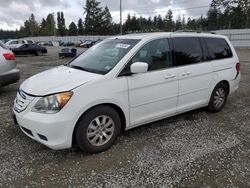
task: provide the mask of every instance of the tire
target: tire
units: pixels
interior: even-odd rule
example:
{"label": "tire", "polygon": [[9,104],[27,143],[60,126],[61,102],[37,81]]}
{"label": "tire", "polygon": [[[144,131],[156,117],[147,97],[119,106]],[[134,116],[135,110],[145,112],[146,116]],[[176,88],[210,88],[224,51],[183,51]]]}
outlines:
{"label": "tire", "polygon": [[217,84],[213,91],[209,102],[208,109],[209,111],[214,113],[216,112],[220,112],[224,107],[227,100],[228,94],[228,89],[226,85],[224,83],[220,82],[221,83]]}
{"label": "tire", "polygon": [[90,153],[96,153],[104,151],[110,148],[116,141],[120,133],[121,129],[121,121],[118,113],[112,108],[108,106],[99,106],[97,107],[92,109],[87,112],[81,117],[76,126],[76,133],[75,135],[77,144],[81,150]]}
{"label": "tire", "polygon": [[37,56],[42,56],[43,54],[43,52],[41,51],[36,51],[35,54]]}

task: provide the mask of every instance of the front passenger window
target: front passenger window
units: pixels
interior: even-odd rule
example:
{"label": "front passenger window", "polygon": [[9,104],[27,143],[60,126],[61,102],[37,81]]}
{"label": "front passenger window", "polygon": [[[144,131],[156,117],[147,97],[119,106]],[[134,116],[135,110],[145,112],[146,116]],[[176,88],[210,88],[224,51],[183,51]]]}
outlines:
{"label": "front passenger window", "polygon": [[172,64],[171,51],[169,47],[168,40],[166,39],[158,39],[150,42],[140,49],[132,59],[130,63],[131,64],[135,63],[136,62],[143,62],[148,63],[148,71],[157,70],[167,68],[172,66]]}

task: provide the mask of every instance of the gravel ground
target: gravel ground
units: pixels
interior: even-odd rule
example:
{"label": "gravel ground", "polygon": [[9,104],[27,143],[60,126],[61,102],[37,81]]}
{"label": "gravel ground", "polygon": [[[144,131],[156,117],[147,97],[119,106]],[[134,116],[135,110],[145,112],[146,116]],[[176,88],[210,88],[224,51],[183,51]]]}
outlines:
{"label": "gravel ground", "polygon": [[[99,154],[91,155],[73,150],[53,151],[27,137],[13,123],[11,116],[11,107],[20,83],[7,86],[0,91],[0,187],[126,187],[250,187],[250,83],[250,50],[238,50],[242,67],[242,81],[239,90],[229,98],[228,102],[223,111],[212,115],[204,109],[197,110],[140,127],[123,133],[116,145],[107,151]],[[49,48],[49,54],[41,57],[18,57],[17,62],[22,74],[20,82],[30,76],[68,61],[70,59],[57,59],[57,48]]]}

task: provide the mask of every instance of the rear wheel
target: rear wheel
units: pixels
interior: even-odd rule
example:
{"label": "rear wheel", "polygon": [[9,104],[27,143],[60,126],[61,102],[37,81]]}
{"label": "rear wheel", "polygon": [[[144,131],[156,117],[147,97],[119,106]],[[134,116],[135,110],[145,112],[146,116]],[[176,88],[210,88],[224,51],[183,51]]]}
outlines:
{"label": "rear wheel", "polygon": [[38,56],[42,56],[43,54],[43,52],[41,51],[36,51],[35,55]]}
{"label": "rear wheel", "polygon": [[118,137],[121,130],[121,124],[119,114],[112,108],[108,106],[100,106],[95,108],[94,108],[89,111],[81,117],[81,118],[77,124],[76,133],[76,139],[77,143],[81,150],[91,153],[96,153],[104,151],[111,147],[114,144]]}
{"label": "rear wheel", "polygon": [[221,111],[224,107],[228,96],[228,90],[227,86],[223,83],[222,82],[218,84],[217,84],[212,93],[208,107],[209,111],[213,112],[217,112]]}

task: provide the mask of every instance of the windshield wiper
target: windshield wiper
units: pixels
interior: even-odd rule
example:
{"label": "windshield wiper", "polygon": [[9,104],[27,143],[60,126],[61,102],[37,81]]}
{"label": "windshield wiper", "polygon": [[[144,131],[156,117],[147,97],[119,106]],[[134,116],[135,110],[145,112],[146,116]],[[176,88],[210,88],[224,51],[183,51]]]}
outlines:
{"label": "windshield wiper", "polygon": [[69,66],[69,67],[80,70],[88,72],[92,72],[91,71],[80,66],[70,65]]}

